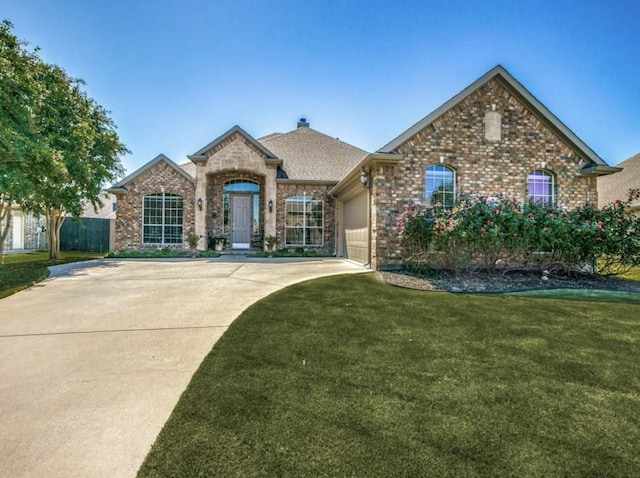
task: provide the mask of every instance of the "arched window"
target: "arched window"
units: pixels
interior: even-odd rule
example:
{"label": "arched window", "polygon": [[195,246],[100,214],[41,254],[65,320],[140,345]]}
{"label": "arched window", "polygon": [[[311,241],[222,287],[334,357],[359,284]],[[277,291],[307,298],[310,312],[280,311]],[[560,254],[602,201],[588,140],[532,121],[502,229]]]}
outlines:
{"label": "arched window", "polygon": [[143,214],[142,221],[143,229],[142,242],[146,244],[181,244],[183,233],[183,198],[177,194],[155,193],[143,197]]}
{"label": "arched window", "polygon": [[321,246],[323,243],[323,226],[324,222],[323,211],[323,201],[314,199],[310,196],[302,195],[288,198],[285,202],[286,221],[285,226],[285,244],[288,246]]}
{"label": "arched window", "polygon": [[546,204],[555,204],[555,182],[553,174],[544,170],[534,170],[528,175],[527,182],[527,193],[530,201],[539,202]]}
{"label": "arched window", "polygon": [[429,165],[425,171],[425,199],[427,203],[431,205],[437,203],[447,206],[453,206],[455,202],[455,176],[453,168],[443,165]]}

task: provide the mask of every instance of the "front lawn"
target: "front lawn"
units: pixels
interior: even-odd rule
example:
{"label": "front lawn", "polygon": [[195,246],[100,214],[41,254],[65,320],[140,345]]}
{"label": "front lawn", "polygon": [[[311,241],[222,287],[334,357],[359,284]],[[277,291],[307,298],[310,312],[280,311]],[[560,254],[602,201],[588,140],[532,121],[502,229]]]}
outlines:
{"label": "front lawn", "polygon": [[48,252],[31,252],[27,253],[16,253],[8,254],[3,257],[3,263],[0,267],[0,298],[10,295],[45,279],[49,274],[48,266],[56,265],[64,263],[81,261],[99,258],[103,257],[103,254],[96,253],[76,252],[61,252],[59,259],[53,260],[48,259]]}
{"label": "front lawn", "polygon": [[138,473],[140,477],[179,476],[262,477],[529,476],[638,476],[640,469],[640,311],[639,305],[425,292],[395,288],[376,281],[372,274],[319,279],[287,288],[256,303],[236,320],[202,363]]}

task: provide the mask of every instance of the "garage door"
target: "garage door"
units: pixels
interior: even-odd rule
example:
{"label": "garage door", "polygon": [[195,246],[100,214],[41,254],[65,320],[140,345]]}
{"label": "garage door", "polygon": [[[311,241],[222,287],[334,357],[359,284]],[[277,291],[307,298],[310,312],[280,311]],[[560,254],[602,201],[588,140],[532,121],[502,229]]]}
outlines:
{"label": "garage door", "polygon": [[369,262],[368,214],[367,201],[367,193],[362,193],[344,203],[344,219],[346,250],[346,257],[365,264]]}

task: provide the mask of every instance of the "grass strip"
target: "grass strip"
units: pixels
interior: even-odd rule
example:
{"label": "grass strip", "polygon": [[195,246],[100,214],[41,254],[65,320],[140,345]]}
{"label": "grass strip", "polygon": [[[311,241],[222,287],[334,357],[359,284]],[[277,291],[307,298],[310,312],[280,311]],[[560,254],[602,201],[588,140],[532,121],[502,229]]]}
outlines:
{"label": "grass strip", "polygon": [[0,299],[24,289],[41,281],[48,277],[49,273],[48,267],[59,264],[89,260],[103,257],[103,254],[76,252],[61,252],[59,258],[54,260],[48,259],[48,252],[31,252],[27,253],[16,253],[8,254],[3,257],[3,263],[0,267]]}

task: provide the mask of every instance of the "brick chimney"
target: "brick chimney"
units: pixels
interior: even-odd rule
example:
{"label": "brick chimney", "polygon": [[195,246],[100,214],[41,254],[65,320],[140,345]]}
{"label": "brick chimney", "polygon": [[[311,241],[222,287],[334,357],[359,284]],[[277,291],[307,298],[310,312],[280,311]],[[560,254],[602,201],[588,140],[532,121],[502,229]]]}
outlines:
{"label": "brick chimney", "polygon": [[300,119],[297,124],[297,128],[306,127],[308,128],[309,127],[309,123],[307,122],[306,118],[300,118]]}

